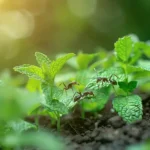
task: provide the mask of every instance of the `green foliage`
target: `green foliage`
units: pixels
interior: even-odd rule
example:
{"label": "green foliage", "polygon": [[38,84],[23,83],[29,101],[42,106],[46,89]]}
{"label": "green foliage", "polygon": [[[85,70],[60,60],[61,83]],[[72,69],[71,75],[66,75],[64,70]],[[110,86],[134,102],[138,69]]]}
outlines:
{"label": "green foliage", "polygon": [[115,43],[115,49],[117,57],[119,60],[120,61],[124,63],[127,63],[130,57],[132,50],[133,42],[130,36],[126,36],[122,38],[118,38],[120,39]]}
{"label": "green foliage", "polygon": [[16,121],[12,121],[7,124],[7,127],[13,132],[17,133],[21,133],[32,129],[33,130],[37,130],[37,127],[34,125],[23,120],[18,120]]}
{"label": "green foliage", "polygon": [[[39,67],[31,65],[24,65],[15,67],[14,70],[26,75],[31,78],[28,83],[27,88],[31,91],[39,91],[42,95],[42,97],[39,106],[37,103],[36,107],[32,107],[32,111],[34,112],[33,108],[37,109],[41,106],[48,114],[52,118],[57,121],[57,127],[60,128],[60,117],[65,114],[68,114],[71,109],[78,103],[82,109],[82,113],[86,111],[94,112],[94,113],[103,109],[108,101],[111,94],[115,95],[113,102],[113,107],[118,113],[126,122],[131,123],[136,121],[142,119],[142,107],[141,98],[137,95],[133,95],[132,93],[139,85],[142,86],[142,81],[140,85],[140,78],[144,76],[149,79],[150,64],[148,60],[146,60],[149,56],[149,52],[150,46],[146,43],[140,42],[136,36],[132,35],[117,39],[119,40],[114,44],[115,50],[115,55],[111,51],[107,56],[107,52],[103,49],[102,52],[90,54],[79,53],[76,57],[72,58],[74,56],[73,52],[68,54],[51,61],[46,55],[39,52],[35,52],[36,59]],[[72,73],[66,70],[61,73],[60,71],[64,65],[71,57],[72,59],[68,63],[71,68],[72,66]],[[71,85],[72,81],[77,83],[80,85]],[[62,84],[65,80],[68,83]],[[60,72],[60,76],[55,76],[59,73]],[[60,83],[65,86],[60,86]],[[76,102],[76,97],[78,98]]]}
{"label": "green foliage", "polygon": [[36,59],[40,67],[44,67],[46,64],[48,68],[49,67],[51,62],[49,58],[44,54],[39,52],[37,52],[35,53]]}
{"label": "green foliage", "polygon": [[87,54],[79,53],[77,57],[77,62],[80,70],[81,69],[87,69],[90,63],[93,59],[95,56],[95,54]]}
{"label": "green foliage", "polygon": [[50,65],[49,72],[49,76],[50,74],[51,79],[54,79],[56,75],[60,70],[66,62],[68,60],[74,56],[74,55],[75,54],[71,53],[69,54],[68,54],[62,57],[57,59],[56,61],[52,61]]}
{"label": "green foliage", "polygon": [[81,102],[82,108],[83,106],[84,111],[92,112],[96,112],[101,110],[106,106],[104,105],[108,102],[109,98],[109,93],[108,95],[109,91],[109,88],[107,87],[104,88],[95,90],[93,92],[95,96],[93,97],[85,97]]}
{"label": "green foliage", "polygon": [[134,92],[132,91],[136,88],[137,84],[137,81],[130,81],[129,83],[125,82],[118,82],[119,87],[125,91],[126,93],[130,92]]}
{"label": "green foliage", "polygon": [[39,80],[44,81],[44,75],[41,68],[38,67],[33,65],[22,65],[20,66],[14,67],[14,70],[21,73],[26,75],[30,78],[33,78]]}
{"label": "green foliage", "polygon": [[28,112],[32,109],[32,107],[38,104],[39,104],[40,95],[36,93],[30,93],[28,92],[24,89],[19,89],[15,87],[5,84],[9,82],[3,82],[3,83],[0,87],[0,147],[3,149],[22,149],[23,146],[27,147],[27,146],[31,147],[29,146],[37,147],[43,149],[49,149],[53,150],[62,149],[66,149],[59,139],[55,138],[53,135],[40,131],[37,132],[37,126],[34,125],[23,120],[24,117],[27,116]]}
{"label": "green foliage", "polygon": [[49,133],[48,133],[41,131],[39,132],[29,132],[21,134],[18,134],[20,135],[14,133],[14,134],[11,133],[7,135],[7,136],[0,140],[0,143],[2,143],[3,147],[10,148],[12,148],[13,147],[18,149],[19,147],[21,148],[23,146],[27,146],[32,147],[30,146],[36,147],[40,149],[51,150],[56,150],[60,149],[62,150],[66,150],[65,146],[64,145],[60,140],[60,139],[57,138]]}
{"label": "green foliage", "polygon": [[132,123],[138,120],[141,120],[142,118],[142,105],[141,98],[137,95],[132,95],[128,96],[119,96],[114,98],[113,101],[113,107],[124,120],[129,123]]}
{"label": "green foliage", "polygon": [[66,104],[61,101],[61,97],[63,94],[63,90],[56,86],[54,82],[56,74],[60,71],[66,62],[68,60],[75,55],[72,53],[70,53],[57,59],[54,61],[50,61],[50,60],[46,55],[39,52],[37,52],[35,53],[36,59],[40,67],[35,66],[31,65],[23,65],[15,67],[14,66],[14,70],[26,75],[33,80],[34,78],[34,84],[34,89],[31,88],[31,85],[28,84],[28,88],[33,91],[37,89],[37,88],[40,89],[39,86],[39,82],[36,82],[35,80],[40,80],[40,83],[42,91],[44,95],[45,101],[41,100],[41,105],[47,110],[56,114],[58,120],[63,114],[67,114],[70,108]]}

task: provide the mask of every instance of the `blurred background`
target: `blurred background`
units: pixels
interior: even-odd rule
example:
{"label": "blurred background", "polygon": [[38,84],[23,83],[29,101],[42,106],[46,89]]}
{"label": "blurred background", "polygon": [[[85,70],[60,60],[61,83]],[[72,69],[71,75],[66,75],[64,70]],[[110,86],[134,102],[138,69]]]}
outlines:
{"label": "blurred background", "polygon": [[69,52],[74,52],[76,53],[81,50],[84,52],[91,53],[96,51],[102,48],[109,50],[113,50],[113,44],[118,38],[128,34],[133,33],[139,36],[140,40],[146,41],[150,39],[150,1],[146,0],[99,0],[0,0],[0,72],[5,68],[11,68],[17,65],[20,65],[24,63],[35,63],[35,59],[34,54],[35,51],[40,51],[52,57],[56,54],[60,53]]}

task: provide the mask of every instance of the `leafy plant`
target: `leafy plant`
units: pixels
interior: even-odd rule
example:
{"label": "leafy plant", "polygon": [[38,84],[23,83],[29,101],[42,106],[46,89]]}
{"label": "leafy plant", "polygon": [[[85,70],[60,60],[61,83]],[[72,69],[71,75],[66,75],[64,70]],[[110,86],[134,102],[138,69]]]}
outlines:
{"label": "leafy plant", "polygon": [[[41,103],[41,104],[48,112],[51,117],[55,116],[54,120],[55,119],[57,119],[57,126],[59,130],[60,128],[60,118],[63,114],[67,114],[70,108],[70,105],[68,105],[68,97],[64,98],[66,97],[63,97],[63,90],[56,86],[55,82],[54,82],[56,74],[59,72],[66,62],[68,60],[75,55],[72,53],[66,55],[61,57],[54,61],[52,61],[44,54],[37,52],[35,53],[36,59],[37,61],[40,67],[39,67],[32,65],[23,65],[15,67],[14,70],[26,75],[30,78],[32,79],[39,80],[40,82],[41,88],[45,98]],[[66,100],[67,101],[62,100],[65,98]]]}
{"label": "leafy plant", "polygon": [[[28,115],[28,113],[31,109],[34,106],[39,103],[39,99],[40,95],[37,93],[31,93],[27,91],[24,89],[20,89],[16,87],[9,85],[6,84],[9,83],[2,80],[3,85],[0,85],[0,148],[4,150],[13,149],[21,149],[24,147],[37,147],[43,149],[57,150],[58,149],[66,149],[64,145],[62,144],[58,138],[54,137],[51,133],[47,133],[43,131],[38,130],[37,126],[28,122],[24,121],[23,118]],[[10,77],[9,80],[10,82]]]}
{"label": "leafy plant", "polygon": [[[23,65],[15,67],[14,70],[27,75],[30,79],[31,84],[28,84],[29,89],[33,91],[37,89],[43,92],[44,96],[42,100],[41,104],[52,118],[57,120],[57,124],[58,130],[60,127],[60,117],[63,115],[68,113],[70,109],[78,103],[80,104],[83,117],[85,111],[96,112],[94,111],[99,111],[105,107],[105,105],[108,101],[111,94],[114,94],[115,96],[112,102],[114,108],[118,113],[126,122],[131,123],[136,121],[142,119],[142,105],[141,98],[133,93],[139,84],[140,78],[146,76],[149,80],[149,61],[141,59],[143,55],[149,56],[148,50],[150,46],[146,43],[137,40],[139,39],[132,36],[126,36],[120,39],[114,44],[115,48],[115,52],[110,52],[107,57],[107,52],[103,51],[103,56],[101,56],[101,53],[90,54],[86,54],[80,53],[76,57],[72,58],[75,54],[68,54],[59,58],[54,61],[49,60],[47,56],[41,53],[37,52],[35,53],[36,59],[40,67],[35,66],[31,65]],[[67,91],[67,94],[64,94],[64,89],[58,86],[57,79],[55,83],[56,76],[63,66],[67,61],[69,59],[69,65],[73,68],[73,74],[70,80],[78,82],[80,86],[73,88],[76,90],[73,92]],[[69,74],[64,74],[59,76],[60,79],[59,82],[63,83],[63,78]],[[30,89],[31,85],[35,85],[35,88]],[[76,73],[74,70],[76,68]],[[68,76],[68,81],[70,78]],[[35,81],[40,80],[37,82]]]}

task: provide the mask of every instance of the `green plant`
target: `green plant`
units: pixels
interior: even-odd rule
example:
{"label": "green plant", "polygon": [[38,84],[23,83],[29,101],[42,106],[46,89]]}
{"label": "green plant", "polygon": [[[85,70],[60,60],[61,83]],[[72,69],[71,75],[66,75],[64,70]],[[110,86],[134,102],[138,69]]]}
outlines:
{"label": "green plant", "polygon": [[[150,46],[146,43],[134,40],[132,36],[126,36],[119,39],[115,44],[115,52],[110,52],[107,56],[107,52],[103,50],[101,54],[101,52],[93,54],[86,54],[80,53],[75,57],[69,60],[74,54],[68,54],[59,58],[54,61],[50,61],[48,57],[41,53],[37,52],[35,53],[36,59],[40,67],[35,66],[31,65],[23,65],[15,67],[14,70],[27,75],[31,79],[27,87],[32,90],[38,89],[43,92],[44,96],[44,100],[43,98],[41,104],[47,111],[47,112],[52,118],[57,120],[57,128],[60,129],[60,117],[63,115],[68,113],[70,109],[78,103],[81,107],[83,118],[85,111],[95,112],[99,111],[105,107],[105,105],[108,101],[111,94],[114,94],[115,96],[112,102],[113,103],[113,107],[118,113],[126,122],[131,123],[136,121],[142,119],[142,105],[141,98],[133,93],[142,77],[149,80],[150,70],[149,66],[149,61],[143,59],[143,55],[149,58],[149,52]],[[64,78],[79,83],[79,86],[75,89],[74,93],[69,91],[65,95],[62,88],[57,85],[63,82]],[[55,79],[56,75],[67,61],[70,60],[68,64],[73,68],[72,70],[71,78],[69,73],[62,73]],[[36,88],[29,88],[31,84],[35,84]],[[93,95],[88,94],[84,95],[87,91],[88,93],[93,92]],[[37,82],[35,81],[40,80]]]}
{"label": "green plant", "polygon": [[15,67],[14,70],[26,75],[30,78],[33,79],[39,80],[40,82],[41,88],[44,95],[44,98],[41,104],[48,112],[48,113],[51,117],[52,118],[57,120],[57,125],[58,131],[60,128],[60,118],[63,114],[67,114],[69,110],[75,104],[70,102],[72,99],[68,96],[64,96],[63,94],[63,90],[59,88],[60,87],[56,85],[54,81],[57,73],[59,72],[66,62],[68,60],[75,55],[72,53],[66,55],[61,57],[54,61],[52,61],[45,55],[41,53],[37,52],[35,53],[36,59],[40,67],[39,67],[32,65],[23,65]]}
{"label": "green plant", "polygon": [[[115,55],[110,55],[109,54],[108,58],[104,58],[104,60],[94,62],[91,64],[87,61],[82,61],[86,67],[82,67],[82,70],[78,71],[77,78],[76,78],[79,83],[78,78],[82,79],[80,72],[88,74],[90,71],[90,69],[97,68],[97,74],[91,80],[87,80],[86,83],[81,81],[84,86],[83,90],[88,90],[93,92],[95,96],[91,98],[87,97],[83,98],[81,102],[82,109],[86,111],[97,111],[103,109],[105,105],[108,101],[108,98],[111,93],[116,95],[112,102],[113,103],[113,107],[118,113],[126,122],[131,123],[136,121],[142,119],[142,102],[141,97],[132,93],[137,87],[138,84],[141,79],[147,77],[145,81],[149,81],[150,71],[149,65],[149,61],[145,60],[142,60],[142,56],[145,55],[149,57],[148,53],[147,53],[150,48],[150,46],[143,42],[138,41],[134,41],[131,36],[126,36],[119,39],[115,44]],[[87,55],[82,54],[82,58],[87,59],[90,61],[91,57],[86,57]],[[104,64],[108,64],[104,69]],[[110,90],[110,87],[112,87],[113,91]],[[83,74],[84,78],[87,75]],[[80,64],[81,60],[77,62]],[[79,60],[81,57],[76,59]],[[138,77],[134,77],[138,75]],[[87,65],[89,68],[88,70]],[[105,90],[102,89],[105,88]]]}
{"label": "green plant", "polygon": [[[31,93],[24,89],[22,89],[12,86],[9,83],[7,86],[8,80],[6,83],[3,79],[2,81],[3,85],[0,85],[0,148],[4,150],[21,149],[23,149],[23,147],[37,147],[41,149],[48,149],[53,150],[62,149],[66,149],[64,145],[62,144],[58,138],[54,137],[51,133],[47,133],[44,131],[38,130],[37,126],[28,122],[24,121],[24,117],[28,115],[28,113],[32,108],[34,106],[38,104],[39,103],[40,95],[37,93]],[[10,77],[9,80],[10,82]]]}

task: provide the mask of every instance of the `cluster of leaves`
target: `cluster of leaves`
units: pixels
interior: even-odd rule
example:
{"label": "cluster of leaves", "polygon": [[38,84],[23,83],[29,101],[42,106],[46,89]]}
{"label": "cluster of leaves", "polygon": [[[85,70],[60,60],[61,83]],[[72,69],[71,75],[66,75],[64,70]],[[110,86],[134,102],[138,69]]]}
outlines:
{"label": "cluster of leaves", "polygon": [[[138,80],[142,76],[147,76],[147,80],[148,78],[150,69],[149,61],[145,60],[143,56],[150,57],[149,52],[150,46],[146,43],[134,40],[132,36],[126,36],[119,39],[115,44],[115,49],[114,53],[107,54],[104,50],[94,54],[85,54],[81,53],[75,58],[73,53],[68,54],[59,58],[54,61],[52,61],[44,54],[37,52],[35,53],[36,59],[40,67],[35,66],[31,65],[23,65],[15,67],[14,70],[26,75],[30,78],[27,88],[34,90],[38,89],[44,96],[40,103],[40,107],[42,106],[51,117],[52,118],[57,120],[58,124],[57,125],[60,129],[60,117],[65,114],[69,113],[69,112],[75,105],[77,103],[81,105],[83,111],[89,111],[94,112],[103,109],[105,105],[108,101],[109,97],[112,93],[116,95],[112,102],[113,103],[113,107],[124,120],[129,123],[142,119],[142,105],[141,98],[137,95],[131,94],[137,86]],[[75,80],[79,85],[76,89],[75,93],[70,91],[65,94],[63,89],[58,84],[64,82],[64,79],[70,79],[69,73],[64,73],[63,70],[61,75],[56,77],[58,73],[62,68],[67,61],[69,65],[73,68],[72,80]],[[94,96],[89,95],[85,96],[81,96],[81,99],[77,102],[74,101],[74,95],[79,94],[76,92],[92,92]],[[36,88],[31,88],[33,82]]]}
{"label": "cluster of leaves", "polygon": [[[31,93],[24,89],[22,89],[15,87],[10,84],[8,84],[3,80],[1,81],[0,90],[0,149],[22,149],[27,146],[37,147],[41,149],[47,149],[54,150],[61,149],[59,148],[65,149],[64,145],[55,137],[50,133],[44,131],[40,131],[37,127],[37,126],[28,122],[24,121],[23,117],[27,116],[31,109],[36,105],[40,103],[40,95],[37,93]],[[9,78],[8,81],[12,81],[11,84],[14,81]]]}
{"label": "cluster of leaves", "polygon": [[[63,149],[64,146],[60,144],[60,142],[50,134],[43,132],[44,131],[34,132],[39,130],[37,126],[28,122],[24,121],[24,117],[35,113],[37,114],[48,114],[52,119],[57,121],[57,128],[60,129],[60,120],[61,116],[69,113],[76,104],[81,105],[82,117],[84,117],[84,112],[89,111],[94,113],[104,108],[109,99],[110,95],[114,94],[112,102],[114,110],[127,122],[131,123],[136,121],[142,119],[142,101],[140,97],[132,92],[139,86],[144,91],[149,85],[148,81],[150,81],[150,63],[148,60],[150,56],[150,45],[147,43],[141,42],[136,38],[132,36],[126,36],[119,39],[115,44],[115,48],[114,52],[110,52],[103,50],[98,50],[98,52],[94,54],[86,54],[80,53],[76,56],[72,53],[64,55],[53,61],[50,60],[46,55],[39,52],[35,52],[36,59],[39,66],[29,65],[27,64],[15,67],[14,70],[28,76],[29,80],[26,87],[28,90],[16,87],[21,84],[25,84],[21,77],[12,79],[8,73],[2,74],[0,82],[0,145],[3,149],[16,148],[27,145],[32,146],[36,146],[42,149]],[[72,81],[73,81],[79,84],[68,89],[59,85],[62,83]],[[65,70],[61,70],[66,62],[70,67],[71,71]],[[79,97],[77,101],[75,101],[75,96]],[[86,93],[93,93],[91,94],[83,95]],[[30,132],[25,132],[29,130],[33,130]]]}
{"label": "cluster of leaves", "polygon": [[33,79],[39,80],[40,82],[41,90],[44,95],[44,98],[42,102],[41,100],[41,104],[47,112],[52,118],[57,120],[58,124],[57,124],[59,129],[60,127],[60,117],[63,115],[68,113],[69,109],[73,107],[74,103],[71,103],[71,97],[69,96],[65,97],[63,94],[63,90],[56,86],[55,82],[55,77],[58,72],[59,72],[66,62],[69,59],[75,55],[72,53],[66,55],[61,57],[54,61],[52,61],[44,54],[37,52],[35,53],[36,59],[37,61],[40,67],[39,67],[32,65],[27,65],[27,64],[15,67],[14,70],[26,75],[30,78]]}

